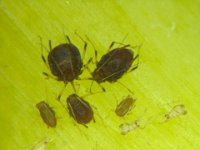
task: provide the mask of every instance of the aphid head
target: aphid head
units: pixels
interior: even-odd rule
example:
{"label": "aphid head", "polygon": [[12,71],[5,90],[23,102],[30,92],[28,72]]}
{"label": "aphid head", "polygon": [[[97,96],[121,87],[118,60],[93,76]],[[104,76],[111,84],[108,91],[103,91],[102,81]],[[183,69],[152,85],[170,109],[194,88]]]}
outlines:
{"label": "aphid head", "polygon": [[42,101],[38,103],[37,102],[36,106],[39,110],[40,109],[42,105],[46,104],[44,103],[46,102]]}

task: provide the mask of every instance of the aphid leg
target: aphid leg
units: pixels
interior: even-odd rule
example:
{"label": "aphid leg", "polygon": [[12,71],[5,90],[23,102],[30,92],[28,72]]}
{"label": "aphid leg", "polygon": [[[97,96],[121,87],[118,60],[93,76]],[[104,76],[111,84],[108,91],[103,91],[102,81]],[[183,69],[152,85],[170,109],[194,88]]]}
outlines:
{"label": "aphid leg", "polygon": [[[97,83],[101,89],[103,93],[104,92],[106,91],[104,87],[99,83],[97,81]],[[93,82],[95,81],[92,81],[90,88],[90,93],[93,94],[92,90]],[[99,93],[98,91],[97,93]]]}
{"label": "aphid leg", "polygon": [[93,120],[94,124],[96,121],[93,115]]}
{"label": "aphid leg", "polygon": [[71,41],[68,35],[65,35],[66,39],[67,39],[68,43],[71,43]]}
{"label": "aphid leg", "polygon": [[82,60],[84,60],[86,51],[87,49],[87,43],[77,32],[76,30],[75,33],[83,42],[84,43],[84,47],[83,51],[84,49],[83,53]]}
{"label": "aphid leg", "polygon": [[116,82],[118,83],[125,88],[131,93],[134,95],[134,92],[129,89],[129,88],[119,81]]}
{"label": "aphid leg", "polygon": [[60,103],[60,99],[66,87],[67,83],[65,83],[64,86],[57,97],[57,99]]}
{"label": "aphid leg", "polygon": [[90,57],[86,64],[83,65],[82,73],[84,70],[84,69],[88,68],[88,66],[92,61],[92,59],[94,58]]}
{"label": "aphid leg", "polygon": [[139,54],[141,52],[139,52],[142,45],[142,42],[141,44],[134,47],[133,48],[139,47],[138,48],[138,54],[134,57],[133,62],[137,59],[138,60],[136,64],[137,65],[132,66],[132,68],[128,70],[130,71],[128,72],[130,72],[138,68],[139,62],[139,57],[140,59]]}
{"label": "aphid leg", "polygon": [[98,53],[94,45],[91,40],[90,40],[88,36],[86,36],[87,39],[91,44],[95,52],[95,63],[97,66],[98,62],[98,58],[97,60],[98,54]]}
{"label": "aphid leg", "polygon": [[90,87],[90,93],[92,93],[92,88],[94,81],[92,81]]}
{"label": "aphid leg", "polygon": [[72,86],[75,93],[76,93],[76,89],[74,83],[75,82],[70,82]]}
{"label": "aphid leg", "polygon": [[49,69],[49,67],[47,63],[46,59],[44,55],[44,48],[45,48],[43,44],[41,36],[39,36],[41,45],[41,57],[47,68]]}
{"label": "aphid leg", "polygon": [[116,43],[117,44],[124,46],[123,47],[123,48],[130,47],[130,45],[129,44],[125,44],[118,42],[113,41],[110,45],[108,49],[108,53]]}
{"label": "aphid leg", "polygon": [[134,70],[138,68],[139,64],[139,54],[138,54],[134,57],[133,62],[137,59],[138,59],[138,62],[129,69],[128,72],[132,72]]}
{"label": "aphid leg", "polygon": [[51,78],[57,80],[55,77],[45,72],[42,72],[43,75],[46,76],[46,79]]}
{"label": "aphid leg", "polygon": [[84,124],[81,124],[86,128],[88,128],[88,126]]}
{"label": "aphid leg", "polygon": [[49,41],[49,48],[51,52],[52,50],[52,43],[50,39]]}

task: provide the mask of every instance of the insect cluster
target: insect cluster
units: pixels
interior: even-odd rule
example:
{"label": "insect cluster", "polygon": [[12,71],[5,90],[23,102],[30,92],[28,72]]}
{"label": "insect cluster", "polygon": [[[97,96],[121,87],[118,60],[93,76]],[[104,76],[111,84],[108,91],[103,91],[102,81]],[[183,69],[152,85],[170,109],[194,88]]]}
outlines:
{"label": "insect cluster", "polygon": [[[125,45],[121,43],[112,42],[109,48],[107,53],[103,55],[99,61],[97,59],[97,55],[98,53],[93,43],[88,39],[94,49],[95,55],[95,59],[96,67],[93,71],[88,67],[94,58],[90,57],[86,64],[83,63],[84,58],[87,47],[87,42],[84,40],[76,33],[79,38],[84,42],[84,45],[82,57],[79,48],[73,44],[68,36],[66,36],[67,42],[59,45],[53,48],[51,40],[49,42],[49,50],[47,58],[44,55],[43,51],[44,47],[41,42],[42,48],[42,59],[45,64],[50,70],[51,74],[43,72],[44,76],[56,78],[57,81],[62,81],[64,84],[64,88],[69,83],[73,86],[74,93],[70,95],[66,98],[66,103],[67,104],[63,105],[60,99],[64,89],[59,94],[57,99],[68,111],[70,116],[79,124],[83,125],[87,128],[87,123],[94,119],[94,112],[90,104],[85,100],[77,94],[75,84],[74,86],[74,81],[80,79],[79,77],[86,68],[90,73],[91,77],[88,77],[88,80],[92,80],[90,88],[90,93],[92,93],[92,84],[94,80],[101,88],[103,93],[107,90],[101,85],[104,82],[111,82],[109,83],[117,82],[125,73],[130,72],[138,68],[138,62],[134,66],[133,64],[139,57],[139,55],[134,53],[133,49],[142,47],[140,46],[132,47],[129,45]],[[44,122],[45,122],[48,127],[56,127],[57,121],[55,113],[51,107],[45,102],[41,101],[36,105]],[[136,99],[129,95],[121,101],[117,106],[115,110],[115,114],[120,117],[124,117],[135,105]],[[122,135],[130,131],[140,126],[140,122],[136,120],[132,123],[121,124],[120,126]],[[172,114],[166,114],[166,120],[179,115],[174,113]],[[120,44],[120,47],[112,48],[115,44]]]}

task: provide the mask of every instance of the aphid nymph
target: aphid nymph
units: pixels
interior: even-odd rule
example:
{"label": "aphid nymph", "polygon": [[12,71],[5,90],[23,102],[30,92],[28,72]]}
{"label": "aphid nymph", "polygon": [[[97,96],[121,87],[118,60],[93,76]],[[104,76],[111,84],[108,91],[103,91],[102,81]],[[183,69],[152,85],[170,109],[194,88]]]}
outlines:
{"label": "aphid nymph", "polygon": [[73,94],[68,97],[66,103],[67,101],[67,105],[69,110],[70,117],[71,115],[77,123],[84,125],[88,123],[93,119],[94,121],[93,112],[93,111],[89,103],[87,102],[83,99],[77,95],[75,94]]}
{"label": "aphid nymph", "polygon": [[166,113],[162,121],[160,122],[165,122],[173,118],[178,117],[178,116],[187,114],[187,112],[184,105],[182,104],[177,104],[179,105],[175,105],[167,114]]}
{"label": "aphid nymph", "polygon": [[127,113],[128,112],[130,111],[133,106],[133,105],[136,100],[137,99],[133,99],[129,94],[127,97],[118,104],[116,109],[115,110],[116,115],[120,116],[121,117],[125,116]]}
{"label": "aphid nymph", "polygon": [[43,120],[47,125],[49,127],[54,127],[52,128],[56,127],[57,122],[56,118],[55,113],[53,110],[46,102],[42,101],[37,104],[36,105],[36,106],[38,109]]}
{"label": "aphid nymph", "polygon": [[135,120],[134,122],[130,123],[126,123],[122,124],[119,126],[121,129],[121,134],[124,135],[131,131],[136,129],[136,128],[140,127],[140,123],[139,120]]}

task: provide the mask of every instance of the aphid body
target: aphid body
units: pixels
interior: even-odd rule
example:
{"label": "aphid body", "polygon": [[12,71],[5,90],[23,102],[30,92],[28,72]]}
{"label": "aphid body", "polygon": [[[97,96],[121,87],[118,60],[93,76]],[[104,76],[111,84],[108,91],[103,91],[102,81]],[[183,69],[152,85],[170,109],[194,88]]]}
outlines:
{"label": "aphid body", "polygon": [[48,61],[50,69],[52,74],[56,76],[59,81],[64,81],[65,83],[70,82],[72,82],[75,78],[76,80],[81,73],[82,73],[81,69],[83,64],[82,63],[81,56],[78,48],[73,44],[72,44],[69,39],[69,43],[61,44],[52,49],[51,50],[48,55]]}
{"label": "aphid body", "polygon": [[120,78],[121,78],[124,73],[128,71],[128,70],[131,66],[133,62],[138,56],[134,57],[134,52],[126,47],[129,45],[118,48],[116,48],[110,51],[106,54],[102,56],[101,60],[96,64],[96,68],[92,73],[92,80],[94,80],[99,83],[107,81],[110,82],[115,82]]}
{"label": "aphid body", "polygon": [[121,134],[124,135],[131,131],[136,129],[136,128],[140,127],[139,120],[135,120],[134,122],[130,123],[126,123],[122,124],[119,126],[121,129]]}
{"label": "aphid body", "polygon": [[121,117],[125,116],[127,113],[128,112],[130,111],[133,106],[133,105],[136,100],[131,97],[132,96],[127,96],[125,99],[120,102],[115,110],[116,115],[117,115]]}
{"label": "aphid body", "polygon": [[165,122],[169,120],[170,119],[177,117],[181,115],[183,115],[187,114],[187,112],[184,105],[183,104],[179,104],[179,105],[174,106],[170,111],[169,113],[165,114],[164,118],[162,122]]}
{"label": "aphid body", "polygon": [[36,105],[36,106],[38,109],[43,120],[47,125],[49,127],[54,127],[52,128],[56,127],[57,121],[55,116],[55,112],[53,110],[46,102],[42,101],[37,104]]}
{"label": "aphid body", "polygon": [[89,123],[93,118],[94,120],[93,115],[93,111],[89,103],[82,99],[82,98],[75,94],[70,95],[67,99],[67,105],[69,110],[69,114],[73,117],[76,122],[77,120],[77,123],[82,124],[84,124],[82,125]]}

